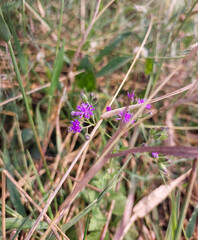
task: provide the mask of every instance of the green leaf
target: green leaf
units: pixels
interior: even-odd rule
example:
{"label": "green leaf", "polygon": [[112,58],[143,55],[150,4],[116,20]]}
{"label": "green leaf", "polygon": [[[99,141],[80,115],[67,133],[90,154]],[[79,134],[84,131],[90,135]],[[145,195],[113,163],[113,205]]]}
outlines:
{"label": "green leaf", "polygon": [[122,216],[125,208],[126,201],[126,197],[122,194],[119,192],[112,192],[110,196],[110,200],[115,200],[115,205],[113,210],[113,214],[117,215],[118,216]]}
{"label": "green leaf", "polygon": [[0,9],[0,40],[4,41],[8,43],[11,38],[11,34],[6,22],[5,21],[1,8]]}
{"label": "green leaf", "polygon": [[189,47],[189,46],[194,39],[194,35],[190,35],[192,36],[187,36],[182,39],[183,42],[186,48]]}
{"label": "green leaf", "polygon": [[153,59],[146,59],[145,68],[145,73],[146,75],[150,75],[152,73],[153,69],[153,63],[154,63]]}
{"label": "green leaf", "polygon": [[22,135],[22,139],[24,143],[28,143],[27,142],[32,140],[33,138],[33,133],[32,129],[28,128],[22,130],[22,134],[20,135]]}
{"label": "green leaf", "polygon": [[198,205],[194,210],[192,216],[191,216],[187,226],[186,229],[186,236],[190,239],[192,237],[196,224],[198,212]]}
{"label": "green leaf", "polygon": [[157,131],[156,129],[152,128],[150,131],[150,135],[155,135]]}
{"label": "green leaf", "polygon": [[109,63],[105,66],[98,72],[96,73],[96,77],[99,77],[111,74],[112,73],[123,66],[127,63],[133,58],[131,57],[117,57],[109,61]]}
{"label": "green leaf", "polygon": [[[10,194],[10,197],[13,204],[16,210],[21,216],[25,217],[26,215],[25,209],[22,203],[18,192],[15,185],[8,179],[7,180],[7,188]],[[12,176],[11,164],[12,165],[7,151],[8,150],[4,149],[3,160],[6,168]]]}
{"label": "green leaf", "polygon": [[91,232],[87,237],[87,240],[94,240],[92,239],[96,240],[99,240],[101,235],[101,232],[99,231],[93,231],[95,232]]}
{"label": "green leaf", "polygon": [[63,64],[64,48],[64,44],[65,44],[63,41],[61,48],[60,48],[56,58],[55,60],[52,76],[51,83],[49,91],[49,95],[52,96],[53,96],[54,93],[57,87],[59,80],[60,75],[62,68]]}
{"label": "green leaf", "polygon": [[119,36],[112,41],[112,42],[102,50],[101,50],[99,54],[96,58],[96,62],[101,61],[104,56],[108,55],[111,51],[115,49],[116,46],[120,43],[127,37],[131,35],[131,32],[126,32],[128,33],[124,33]]}
{"label": "green leaf", "polygon": [[17,33],[11,19],[11,17],[9,13],[9,11],[7,12],[8,20],[8,24],[12,34],[14,40],[14,44],[16,49],[20,64],[20,67],[24,75],[26,75],[28,71],[28,66],[27,55],[25,55],[23,49],[20,44],[19,37],[18,39]]}
{"label": "green leaf", "polygon": [[[86,239],[89,240],[100,240],[101,235],[101,231],[96,231],[92,232],[88,235]],[[105,237],[104,240],[110,240],[109,233],[107,232]]]}
{"label": "green leaf", "polygon": [[90,217],[89,231],[93,231],[102,230],[102,228],[106,222],[106,218],[102,213],[98,207],[97,207],[93,209],[92,213],[92,217]]}
{"label": "green leaf", "polygon": [[[30,229],[34,224],[36,220],[33,220],[25,218],[6,218],[6,229],[17,229],[22,226],[23,231],[25,229]],[[48,228],[48,224],[45,222],[39,222],[38,227],[37,225],[37,230],[47,229]],[[0,219],[0,225],[2,225],[2,219]]]}
{"label": "green leaf", "polygon": [[79,70],[83,70],[85,71],[81,73],[76,76],[76,81],[78,85],[81,89],[85,89],[84,88],[88,91],[92,91],[96,89],[96,80],[93,67],[89,60],[87,54],[82,60],[78,67],[77,68],[78,72]]}

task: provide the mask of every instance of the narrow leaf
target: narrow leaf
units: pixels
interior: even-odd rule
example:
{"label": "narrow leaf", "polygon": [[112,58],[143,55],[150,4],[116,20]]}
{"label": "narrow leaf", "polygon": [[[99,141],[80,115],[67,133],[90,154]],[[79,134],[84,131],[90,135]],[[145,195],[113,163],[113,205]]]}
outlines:
{"label": "narrow leaf", "polygon": [[56,89],[58,84],[59,78],[62,68],[63,64],[64,48],[64,43],[63,41],[61,48],[60,48],[56,58],[55,60],[52,76],[50,88],[49,93],[50,96],[54,96],[53,95]]}
{"label": "narrow leaf", "polygon": [[116,58],[115,58],[109,61],[109,63],[105,66],[98,72],[96,73],[96,77],[99,77],[107,75],[112,73],[123,66],[127,63],[133,58],[131,57],[118,57]]}
{"label": "narrow leaf", "polygon": [[126,32],[128,33],[124,33],[120,35],[112,41],[111,41],[109,45],[108,45],[102,50],[101,50],[99,54],[96,58],[96,62],[101,61],[104,56],[108,55],[111,51],[115,49],[116,46],[120,43],[127,37],[131,35],[131,32]]}
{"label": "narrow leaf", "polygon": [[81,89],[85,89],[84,88],[88,91],[92,91],[96,89],[96,80],[94,72],[94,69],[92,65],[89,60],[88,56],[86,55],[82,60],[81,62],[77,68],[77,70],[81,70],[85,71],[81,73],[76,76],[76,80],[78,85]]}
{"label": "narrow leaf", "polygon": [[[36,220],[34,220],[23,218],[6,218],[6,229],[17,229],[22,226],[23,231],[25,229],[30,229],[32,227]],[[38,227],[37,225],[37,230],[47,229],[49,225],[45,222],[39,222]],[[0,218],[0,225],[2,224],[2,220]]]}
{"label": "narrow leaf", "polygon": [[[8,179],[7,180],[7,187],[10,194],[10,197],[13,204],[16,210],[21,216],[25,217],[26,215],[25,209],[22,203],[18,192],[14,184]],[[10,158],[9,157],[7,150],[6,149],[4,150],[3,159],[4,163],[7,170],[12,174]]]}
{"label": "narrow leaf", "polygon": [[151,74],[153,70],[153,66],[154,60],[152,59],[146,59],[145,68],[145,74],[147,75]]}
{"label": "narrow leaf", "polygon": [[198,204],[197,206],[194,210],[192,216],[191,216],[187,226],[186,229],[186,236],[190,239],[192,237],[196,224],[198,212]]}
{"label": "narrow leaf", "polygon": [[24,53],[23,49],[20,44],[19,37],[18,39],[17,33],[11,19],[11,15],[10,17],[9,11],[7,15],[8,17],[8,24],[12,34],[14,40],[14,44],[16,49],[20,64],[21,69],[23,73],[23,74],[27,74],[28,69],[27,62],[27,57]]}

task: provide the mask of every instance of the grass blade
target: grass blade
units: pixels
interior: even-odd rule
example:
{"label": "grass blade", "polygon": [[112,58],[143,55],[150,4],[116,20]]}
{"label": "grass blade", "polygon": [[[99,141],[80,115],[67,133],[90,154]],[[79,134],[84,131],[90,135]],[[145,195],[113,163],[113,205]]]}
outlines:
{"label": "grass blade", "polygon": [[96,77],[99,77],[107,75],[112,73],[123,66],[130,61],[131,61],[132,57],[117,57],[109,61],[109,63],[105,66],[98,72],[96,73]]}
{"label": "grass blade", "polygon": [[[21,225],[23,230],[26,229],[30,229],[32,227],[36,220],[29,219],[25,218],[6,218],[6,229],[17,229],[21,227]],[[46,222],[39,222],[38,227],[37,225],[37,230],[47,229],[48,225]],[[1,225],[2,221],[0,218],[0,223]]]}
{"label": "grass blade", "polygon": [[63,42],[61,48],[60,48],[55,60],[54,65],[52,76],[51,83],[49,91],[49,97],[47,113],[46,122],[45,132],[45,136],[47,135],[48,125],[48,121],[50,114],[52,102],[52,100],[54,93],[57,88],[61,71],[62,69],[63,64],[64,48],[65,42]]}
{"label": "grass blade", "polygon": [[182,230],[183,224],[186,214],[190,199],[190,198],[194,184],[195,180],[196,180],[198,164],[198,158],[196,158],[193,164],[190,176],[190,179],[186,195],[184,203],[182,207],[180,216],[178,221],[178,225],[176,231],[175,237],[174,240],[179,240],[181,236],[181,232]]}
{"label": "grass blade", "polygon": [[190,239],[192,237],[196,224],[198,212],[198,204],[197,206],[194,210],[192,216],[191,216],[185,231],[186,232],[186,236]]}
{"label": "grass blade", "polygon": [[[26,216],[26,212],[24,207],[22,203],[18,192],[14,184],[8,179],[7,180],[7,187],[10,194],[10,197],[13,204],[16,210],[20,215],[24,217]],[[10,172],[8,173],[12,174],[12,172],[11,168],[12,164],[9,157],[8,153],[6,149],[4,149],[3,158],[5,166],[5,168]]]}
{"label": "grass blade", "polygon": [[127,37],[131,35],[131,32],[128,32],[124,33],[120,35],[111,42],[110,43],[110,44],[106,46],[103,50],[101,50],[99,54],[96,58],[96,62],[101,61],[103,57],[108,55],[111,51],[115,49],[115,47],[119,44]]}

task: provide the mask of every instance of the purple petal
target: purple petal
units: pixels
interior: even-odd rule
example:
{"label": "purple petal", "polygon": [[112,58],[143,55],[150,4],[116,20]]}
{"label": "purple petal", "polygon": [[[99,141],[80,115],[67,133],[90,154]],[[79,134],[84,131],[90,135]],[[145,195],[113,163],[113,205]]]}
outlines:
{"label": "purple petal", "polygon": [[106,109],[106,111],[111,111],[111,106],[107,106]]}
{"label": "purple petal", "polygon": [[152,156],[155,158],[158,158],[159,153],[157,152],[152,152]]}

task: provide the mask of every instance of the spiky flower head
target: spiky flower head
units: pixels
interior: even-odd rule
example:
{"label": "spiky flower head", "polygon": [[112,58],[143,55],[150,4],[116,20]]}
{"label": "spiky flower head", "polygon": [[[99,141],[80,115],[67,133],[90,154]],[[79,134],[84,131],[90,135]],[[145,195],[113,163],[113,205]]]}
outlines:
{"label": "spiky flower head", "polygon": [[127,92],[129,93],[127,93],[128,99],[132,101],[133,99],[134,101],[134,91],[131,93]]}
{"label": "spiky flower head", "polygon": [[80,133],[82,129],[82,126],[81,128],[80,123],[78,119],[74,119],[76,120],[71,121],[71,126],[67,129],[70,129],[68,130],[72,132],[73,130],[73,133],[79,132]]}
{"label": "spiky flower head", "polygon": [[106,109],[107,113],[109,111],[111,111],[111,106],[107,106]]}
{"label": "spiky flower head", "polygon": [[[124,111],[120,111],[120,113],[119,113],[117,118],[115,119],[120,120],[121,120],[125,123],[129,122],[133,115],[133,112],[131,115],[130,111],[122,110]],[[131,122],[134,123],[134,120]]]}
{"label": "spiky flower head", "polygon": [[77,106],[77,112],[76,110],[73,114],[73,116],[77,117],[75,116],[79,116],[79,118],[83,118],[82,117],[86,118],[90,118],[93,114],[93,111],[96,109],[91,105],[90,105],[87,103],[80,103],[82,104]]}

